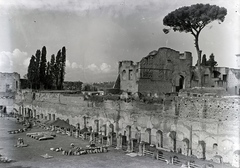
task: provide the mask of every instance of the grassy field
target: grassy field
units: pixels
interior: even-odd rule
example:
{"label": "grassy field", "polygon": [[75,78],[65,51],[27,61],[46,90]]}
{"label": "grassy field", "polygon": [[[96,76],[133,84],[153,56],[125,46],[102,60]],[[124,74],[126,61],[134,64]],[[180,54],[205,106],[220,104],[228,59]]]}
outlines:
{"label": "grassy field", "polygon": [[[26,136],[26,132],[17,134],[8,134],[8,130],[16,129],[21,127],[21,125],[15,123],[15,119],[0,118],[0,154],[11,159],[15,160],[15,162],[9,163],[0,163],[1,168],[7,167],[5,168],[151,168],[173,168],[178,166],[171,165],[167,165],[166,163],[146,157],[139,157],[141,156],[133,157],[128,156],[121,150],[116,150],[110,147],[110,151],[106,153],[89,154],[77,156],[66,156],[59,152],[51,151],[50,148],[54,148],[61,147],[64,149],[69,149],[72,142],[77,146],[82,147],[86,147],[89,143],[85,141],[64,135],[57,134],[56,138],[53,140],[39,141],[32,138]],[[13,147],[16,143],[18,138],[23,138],[25,143],[30,145],[27,147],[19,148]],[[46,159],[40,156],[47,153],[54,157],[50,159]],[[30,132],[43,131],[39,128],[33,128]]]}

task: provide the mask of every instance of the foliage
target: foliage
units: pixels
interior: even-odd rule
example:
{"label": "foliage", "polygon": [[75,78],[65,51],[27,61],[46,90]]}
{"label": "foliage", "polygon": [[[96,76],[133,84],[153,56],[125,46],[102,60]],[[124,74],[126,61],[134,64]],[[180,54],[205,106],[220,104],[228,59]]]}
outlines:
{"label": "foliage", "polygon": [[205,53],[202,58],[202,62],[201,65],[204,66],[208,66],[212,68],[216,66],[217,66],[217,62],[215,61],[213,53],[209,56],[209,58],[207,61]]}
{"label": "foliage", "polygon": [[35,79],[37,80],[34,81],[36,86],[33,88],[38,89],[40,88],[40,76],[39,78],[40,71],[39,66],[40,68],[40,63],[41,57],[40,59],[41,55],[41,51],[39,50],[37,50],[35,55],[36,59],[35,66],[35,72],[36,78]]}
{"label": "foliage", "polygon": [[80,81],[76,81],[72,82],[68,81],[64,81],[63,84],[63,89],[66,90],[76,90],[81,91],[82,89],[82,82]]}
{"label": "foliage", "polygon": [[[224,7],[219,7],[215,5],[205,4],[194,4],[196,5],[186,6],[179,8],[165,16],[163,20],[163,24],[170,27],[175,31],[190,33],[194,36],[196,51],[197,49],[198,61],[198,70],[199,82],[199,86],[202,86],[201,77],[201,75],[202,77],[200,63],[201,65],[201,51],[199,45],[199,36],[204,27],[210,23],[216,20],[220,23],[224,21],[227,11]],[[167,29],[162,30],[167,34],[170,31]]]}
{"label": "foliage", "polygon": [[202,58],[202,63],[201,64],[202,66],[206,66],[207,62],[206,55],[204,54]]}
{"label": "foliage", "polygon": [[60,76],[60,72],[61,60],[61,50],[59,50],[56,57],[56,61],[54,65],[54,74],[56,81],[55,85],[58,90],[60,87],[60,83],[59,85],[60,79],[59,81]]}
{"label": "foliage", "polygon": [[35,56],[32,55],[31,60],[30,58],[30,63],[29,63],[27,76],[29,83],[30,81],[31,87],[31,88],[35,88],[36,74],[36,70],[35,66],[36,66]]}
{"label": "foliage", "polygon": [[42,89],[63,89],[63,85],[65,72],[66,58],[66,49],[67,48],[63,47],[61,52],[61,50],[59,50],[55,60],[55,54],[51,55],[51,59],[50,62],[46,60],[47,52],[45,45],[44,47],[43,45],[42,52],[39,50],[37,50],[35,56],[32,56],[29,63],[27,77],[32,89],[40,89],[40,85]]}
{"label": "foliage", "polygon": [[217,62],[215,61],[213,53],[209,56],[209,59],[206,63],[206,65],[211,67],[212,68],[216,66],[217,66]]}
{"label": "foliage", "polygon": [[51,84],[49,87],[49,89],[54,89],[55,88],[54,85],[56,83],[55,80],[56,82],[55,71],[55,55],[53,54],[51,55],[50,66],[50,73],[49,71],[50,75],[51,78],[49,79]]}
{"label": "foliage", "polygon": [[86,84],[85,86],[84,84],[83,91],[98,91],[98,89],[94,86],[89,84]]}
{"label": "foliage", "polygon": [[47,82],[46,73],[47,64],[46,55],[47,53],[45,45],[44,47],[43,45],[41,58],[39,70],[39,75],[40,85],[45,88],[46,88],[46,80]]}
{"label": "foliage", "polygon": [[65,73],[65,69],[66,63],[65,64],[66,60],[66,48],[64,47],[62,47],[61,56],[60,72],[60,77],[59,81],[60,79],[60,84],[59,89],[63,89],[63,85]]}

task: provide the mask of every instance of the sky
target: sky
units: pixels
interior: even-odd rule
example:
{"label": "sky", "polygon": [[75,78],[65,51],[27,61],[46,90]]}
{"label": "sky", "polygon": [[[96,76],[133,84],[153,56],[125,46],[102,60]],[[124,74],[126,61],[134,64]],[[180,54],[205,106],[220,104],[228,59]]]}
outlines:
{"label": "sky", "polygon": [[52,54],[56,54],[64,45],[67,50],[66,72],[65,81],[99,82],[110,81],[115,81],[118,73],[118,62],[124,60],[130,60],[137,62],[154,50],[158,50],[161,47],[168,47],[181,52],[188,51],[192,52],[194,66],[196,62],[196,50],[194,46],[194,39],[192,35],[188,33],[171,32],[167,34],[162,33],[163,28],[168,28],[163,25],[163,19],[167,14],[176,9],[183,6],[188,6],[198,3],[217,5],[226,8],[228,12],[224,22],[220,24],[216,21],[211,23],[204,28],[200,35],[200,48],[207,57],[212,53],[214,54],[219,66],[236,68],[236,54],[240,54],[240,0],[146,0],[50,0],[36,0],[32,1],[26,0],[0,0],[0,72],[19,72],[22,78],[27,73],[27,69],[31,56],[36,54],[36,50],[46,46],[47,50],[47,58],[49,61]]}

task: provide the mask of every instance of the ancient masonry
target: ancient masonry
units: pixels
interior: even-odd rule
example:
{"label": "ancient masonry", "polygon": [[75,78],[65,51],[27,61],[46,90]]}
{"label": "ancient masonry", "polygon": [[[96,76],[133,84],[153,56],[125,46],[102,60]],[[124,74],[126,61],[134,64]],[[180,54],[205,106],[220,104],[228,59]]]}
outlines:
{"label": "ancient masonry", "polygon": [[[142,153],[142,144],[151,145],[155,145],[159,149],[181,153],[188,156],[193,155],[199,158],[221,162],[221,160],[234,166],[239,167],[240,152],[239,142],[240,108],[240,96],[228,96],[230,95],[239,95],[240,79],[240,69],[223,68],[219,67],[210,69],[205,67],[203,78],[205,88],[193,88],[197,82],[195,74],[195,69],[192,65],[192,58],[191,53],[187,52],[182,53],[168,48],[161,48],[157,51],[151,52],[138,63],[135,64],[131,61],[121,61],[119,64],[119,70],[118,79],[115,86],[126,93],[118,97],[110,96],[95,96],[94,99],[87,99],[83,94],[69,94],[62,92],[28,92],[23,90],[16,95],[15,111],[24,117],[33,117],[38,119],[55,120],[58,118],[66,120],[72,125],[79,129],[87,128],[103,136],[108,140],[109,144],[115,143],[118,148],[125,148],[129,151],[136,151],[136,147]],[[129,95],[133,97],[130,99],[126,99]]]}
{"label": "ancient masonry", "polygon": [[0,107],[0,111],[4,113],[9,113],[13,111],[14,102],[16,91],[17,93],[20,89],[20,75],[17,73],[2,73],[0,72]]}
{"label": "ancient masonry", "polygon": [[[149,53],[146,57],[142,58],[140,62],[135,63],[132,61],[123,61],[119,62],[119,70],[118,78],[116,86],[119,86],[119,89],[126,92],[130,94],[140,93],[144,95],[153,96],[160,96],[160,95],[172,92],[177,92],[181,89],[197,87],[198,85],[197,67],[192,66],[192,54],[188,52],[181,53],[169,48],[164,47],[158,49],[158,51],[155,50]],[[221,87],[225,88],[230,95],[240,95],[240,69],[237,69],[225,67],[216,67],[202,66],[202,82],[203,87]],[[240,55],[236,55],[237,62],[239,66]]]}
{"label": "ancient masonry", "polygon": [[28,117],[33,117],[38,119],[55,120],[58,118],[66,120],[73,126],[80,126],[80,129],[87,127],[104,136],[112,143],[116,142],[118,148],[123,148],[125,143],[127,150],[132,151],[134,147],[139,146],[144,142],[149,145],[152,144],[156,145],[156,148],[182,153],[184,155],[194,155],[199,158],[210,160],[222,157],[223,162],[228,162],[235,166],[239,164],[239,141],[240,97],[220,96],[219,92],[225,91],[216,89],[214,93],[210,93],[206,94],[208,90],[201,91],[187,90],[189,91],[179,93],[179,96],[169,95],[165,97],[156,103],[148,103],[135,100],[127,102],[122,100],[112,100],[94,101],[86,100],[83,95],[75,95],[59,93],[49,93],[43,92],[33,93],[31,92],[19,93],[17,97],[18,110],[21,115]]}

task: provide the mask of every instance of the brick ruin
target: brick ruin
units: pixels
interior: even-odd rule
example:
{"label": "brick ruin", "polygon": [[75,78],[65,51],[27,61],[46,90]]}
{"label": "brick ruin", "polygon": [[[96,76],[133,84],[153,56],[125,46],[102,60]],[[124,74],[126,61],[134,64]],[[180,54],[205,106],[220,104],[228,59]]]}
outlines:
{"label": "brick ruin", "polygon": [[[116,140],[117,148],[122,148],[125,143],[127,150],[132,151],[134,146],[139,146],[143,142],[156,145],[156,148],[181,153],[187,156],[193,155],[199,158],[210,160],[214,160],[216,156],[220,156],[223,162],[230,163],[234,166],[239,164],[237,158],[240,156],[236,153],[240,150],[239,143],[239,116],[240,98],[232,96],[221,96],[224,90],[216,87],[215,92],[208,93],[208,90],[201,92],[194,90],[188,90],[180,92],[179,96],[167,95],[157,103],[148,103],[138,100],[127,101],[121,100],[112,100],[94,101],[85,99],[84,95],[77,95],[58,93],[39,92],[37,93],[27,92],[17,95],[19,109],[17,109],[20,114],[26,117],[33,117],[39,119],[55,120],[58,118],[66,120],[73,126],[83,128],[91,128],[93,132],[96,132],[106,137],[110,141]],[[115,138],[111,137],[115,135]]]}
{"label": "brick ruin", "polygon": [[[166,93],[177,92],[182,89],[191,88],[198,86],[198,82],[197,67],[192,66],[192,54],[188,52],[181,53],[172,49],[163,47],[158,49],[158,51],[155,50],[149,53],[146,57],[142,58],[140,62],[135,63],[132,61],[119,61],[119,70],[118,79],[116,82],[120,90],[126,92],[130,94],[139,93],[150,96],[160,96],[166,94]],[[227,92],[231,95],[240,95],[240,69],[237,69],[225,67],[216,67],[202,66],[202,87],[221,87],[225,88]],[[237,54],[237,60],[239,60],[239,56]]]}
{"label": "brick ruin", "polygon": [[14,103],[16,92],[20,91],[20,75],[17,73],[2,73],[0,72],[0,108],[0,112],[5,114],[8,113],[12,112],[13,110]]}
{"label": "brick ruin", "polygon": [[141,150],[142,144],[155,145],[157,149],[175,152],[188,156],[194,155],[198,158],[220,162],[229,163],[235,167],[239,167],[240,149],[239,129],[240,121],[240,97],[232,95],[239,95],[240,81],[240,70],[236,69],[220,67],[203,67],[203,83],[205,87],[201,88],[195,88],[197,83],[196,70],[192,63],[192,55],[188,52],[181,53],[172,49],[166,48],[161,48],[157,51],[152,51],[139,62],[135,63],[132,61],[123,61],[119,62],[119,74],[114,88],[122,91],[123,95],[111,95],[107,97],[101,96],[88,96],[81,94],[69,94],[66,92],[32,92],[25,91],[19,92],[16,98],[16,112],[24,117],[31,118],[51,120],[62,119],[67,121],[72,125],[80,129],[87,128],[93,132],[105,137],[108,140],[109,144],[116,143],[118,148],[125,148],[129,151]]}

